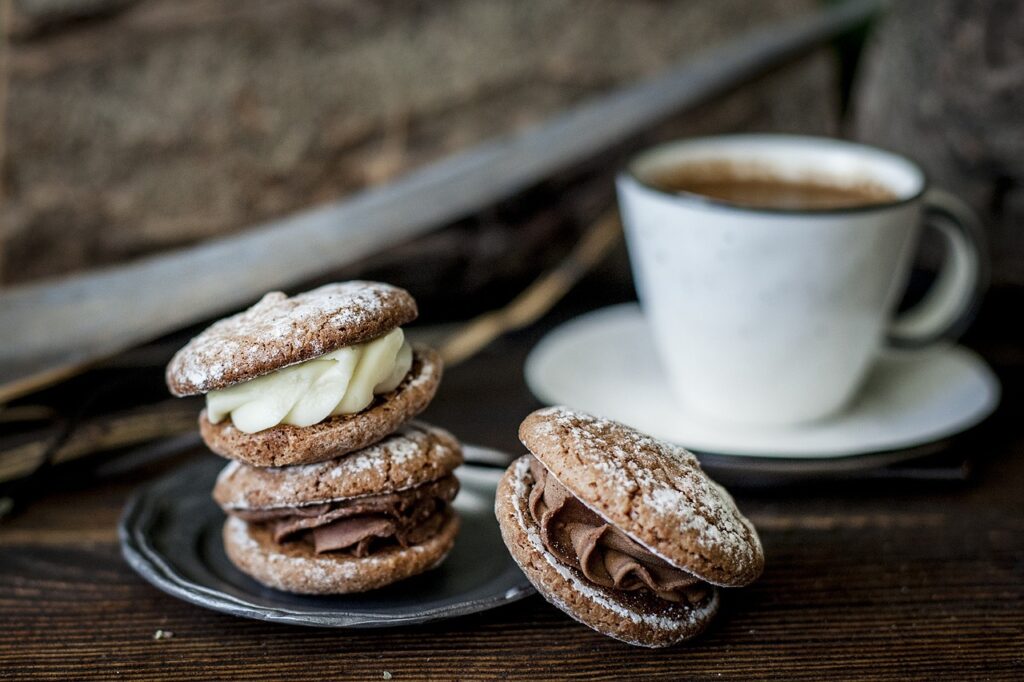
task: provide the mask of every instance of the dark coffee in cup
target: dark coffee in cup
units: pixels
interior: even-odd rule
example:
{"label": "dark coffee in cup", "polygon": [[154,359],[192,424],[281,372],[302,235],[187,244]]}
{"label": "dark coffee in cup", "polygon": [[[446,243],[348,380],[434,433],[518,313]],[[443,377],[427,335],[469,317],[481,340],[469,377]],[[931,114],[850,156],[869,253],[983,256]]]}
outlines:
{"label": "dark coffee in cup", "polygon": [[892,203],[898,196],[882,184],[860,179],[844,183],[834,179],[804,178],[789,178],[774,174],[770,168],[737,165],[726,162],[703,162],[699,164],[683,165],[663,170],[650,179],[651,184],[664,191],[694,194],[735,205],[758,209],[791,210],[801,211],[836,209]]}

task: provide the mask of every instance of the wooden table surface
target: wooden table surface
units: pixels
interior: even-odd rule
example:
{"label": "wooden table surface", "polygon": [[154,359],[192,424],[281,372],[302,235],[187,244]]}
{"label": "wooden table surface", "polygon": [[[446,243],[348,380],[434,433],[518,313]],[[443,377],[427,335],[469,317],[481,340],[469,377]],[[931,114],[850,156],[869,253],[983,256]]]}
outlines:
{"label": "wooden table surface", "polygon": [[[269,679],[654,679],[821,678],[920,679],[1024,678],[1024,362],[1024,344],[1019,334],[1011,338],[1005,322],[1022,300],[1017,294],[986,307],[968,342],[990,359],[1004,383],[1004,401],[995,418],[953,447],[968,448],[978,467],[968,484],[853,481],[734,491],[741,507],[759,528],[767,557],[767,571],[752,587],[725,592],[722,611],[704,637],[670,650],[639,650],[593,633],[536,596],[490,612],[423,627],[368,631],[321,630],[249,621],[206,611],[163,594],[134,574],[120,557],[115,527],[124,499],[138,483],[180,464],[180,458],[85,487],[66,485],[46,492],[23,513],[0,524],[0,678]],[[449,374],[427,416],[470,441],[518,452],[515,433],[519,420],[536,405],[521,381],[521,360],[543,329],[536,329],[507,338]],[[158,629],[174,636],[155,639]],[[564,308],[556,319],[578,311]]]}

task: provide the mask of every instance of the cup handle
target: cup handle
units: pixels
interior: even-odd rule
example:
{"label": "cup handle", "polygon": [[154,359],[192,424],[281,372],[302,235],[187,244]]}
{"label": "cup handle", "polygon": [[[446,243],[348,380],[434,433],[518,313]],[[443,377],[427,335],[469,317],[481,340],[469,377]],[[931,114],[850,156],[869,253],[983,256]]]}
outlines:
{"label": "cup handle", "polygon": [[921,302],[894,319],[889,328],[887,342],[889,346],[897,348],[920,348],[945,340],[956,339],[966,328],[973,318],[989,279],[986,239],[981,221],[970,207],[956,197],[942,190],[930,189],[923,198],[923,218],[925,226],[937,230],[946,240],[947,248],[943,264],[934,283]]}

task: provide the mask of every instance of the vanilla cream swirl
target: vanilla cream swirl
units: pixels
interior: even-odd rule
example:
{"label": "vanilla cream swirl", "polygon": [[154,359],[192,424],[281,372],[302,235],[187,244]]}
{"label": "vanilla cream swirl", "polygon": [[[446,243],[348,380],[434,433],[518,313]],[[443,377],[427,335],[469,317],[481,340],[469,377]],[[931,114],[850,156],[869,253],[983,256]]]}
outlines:
{"label": "vanilla cream swirl", "polygon": [[394,390],[410,370],[412,363],[412,350],[399,327],[383,336],[365,343],[341,348],[332,352],[223,389],[211,391],[206,396],[207,419],[215,424],[229,417],[236,428],[247,433],[254,433],[281,424],[303,427],[315,424],[331,416],[356,413],[368,407],[376,395]]}

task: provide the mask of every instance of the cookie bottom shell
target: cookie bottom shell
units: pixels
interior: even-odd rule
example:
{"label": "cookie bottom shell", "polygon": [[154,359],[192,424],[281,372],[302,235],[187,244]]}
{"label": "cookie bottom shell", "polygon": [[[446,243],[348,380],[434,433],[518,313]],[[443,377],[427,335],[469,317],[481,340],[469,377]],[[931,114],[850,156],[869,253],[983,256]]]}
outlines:
{"label": "cookie bottom shell", "polygon": [[437,534],[422,543],[406,548],[394,547],[359,558],[336,553],[317,554],[305,543],[276,544],[273,540],[269,530],[235,517],[228,517],[223,528],[224,546],[228,557],[237,568],[267,587],[298,594],[341,594],[362,592],[382,587],[424,572],[440,565],[452,548],[460,523],[454,511],[448,510],[448,517]]}
{"label": "cookie bottom shell", "polygon": [[719,599],[717,589],[709,586],[707,596],[697,604],[680,604],[668,602],[641,592],[627,592],[607,589],[590,582],[577,570],[562,563],[542,546],[540,529],[528,511],[529,455],[515,461],[506,472],[498,485],[495,509],[505,544],[532,584],[548,601],[578,621],[603,634],[636,646],[655,647],[669,646],[693,637],[704,631],[718,610]]}

